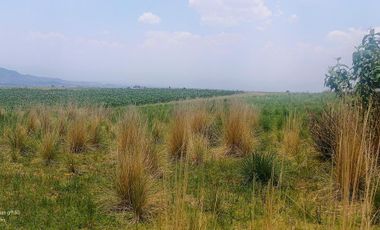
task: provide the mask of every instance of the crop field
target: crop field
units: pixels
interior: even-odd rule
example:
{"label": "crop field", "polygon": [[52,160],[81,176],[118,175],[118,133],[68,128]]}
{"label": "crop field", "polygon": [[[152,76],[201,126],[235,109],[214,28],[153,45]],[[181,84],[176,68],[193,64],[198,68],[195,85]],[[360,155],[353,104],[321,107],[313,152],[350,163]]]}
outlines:
{"label": "crop field", "polygon": [[59,105],[71,103],[76,103],[80,105],[86,105],[101,104],[108,107],[108,106],[117,107],[115,106],[137,105],[166,102],[186,99],[202,98],[206,97],[232,95],[240,92],[239,91],[217,90],[184,89],[154,88],[130,89],[132,88],[99,88],[77,89],[60,89],[16,88],[0,88],[0,105],[5,106],[27,106],[39,104],[48,105]]}
{"label": "crop field", "polygon": [[[171,103],[151,103],[190,98],[234,94],[228,91],[166,90],[123,90],[98,89],[94,90],[46,91],[49,99],[42,96],[42,90],[30,90],[32,106],[22,107],[24,103],[20,95],[29,95],[29,90],[21,89],[13,91],[1,91],[0,129],[0,229],[240,229],[347,229],[368,228],[379,229],[380,193],[378,189],[378,139],[366,136],[377,137],[372,127],[377,123],[370,118],[362,120],[359,107],[349,107],[333,94],[284,93],[256,95],[244,94]],[[339,127],[339,135],[335,135],[336,130],[331,127]],[[62,99],[70,94],[70,100]]]}

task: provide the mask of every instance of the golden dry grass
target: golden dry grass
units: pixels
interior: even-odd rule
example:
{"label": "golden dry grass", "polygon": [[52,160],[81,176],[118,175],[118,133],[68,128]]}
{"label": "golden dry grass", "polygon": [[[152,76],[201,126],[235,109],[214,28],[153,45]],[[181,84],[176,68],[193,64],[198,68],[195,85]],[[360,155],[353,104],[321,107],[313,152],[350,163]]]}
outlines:
{"label": "golden dry grass", "polygon": [[257,116],[254,110],[248,106],[244,104],[240,103],[233,103],[230,107],[226,117],[224,121],[224,143],[227,149],[227,155],[242,156],[250,153],[253,149],[255,141],[251,130],[252,126],[256,123]]}
{"label": "golden dry grass", "polygon": [[188,120],[188,116],[185,110],[181,109],[183,110],[177,110],[174,114],[171,123],[167,145],[168,145],[168,149],[170,156],[174,159],[179,159],[186,156],[188,146],[188,142],[190,133],[189,123]]}
{"label": "golden dry grass", "polygon": [[121,124],[118,136],[118,149],[117,153],[118,159],[118,166],[116,174],[116,190],[119,200],[118,209],[133,211],[136,221],[142,221],[149,218],[157,207],[157,204],[154,202],[156,198],[155,183],[151,174],[152,170],[158,171],[157,161],[155,153],[150,144],[151,143],[146,133],[146,128],[145,121],[144,123],[135,109],[128,111]]}
{"label": "golden dry grass", "polygon": [[372,210],[373,206],[373,200],[379,181],[379,169],[378,165],[379,153],[379,146],[375,146],[372,142],[373,129],[370,125],[370,112],[364,109],[358,104],[351,105],[341,104],[338,111],[339,119],[337,138],[337,145],[334,158],[334,165],[333,170],[335,174],[335,181],[339,188],[340,194],[340,198],[342,201],[342,209],[340,225],[342,229],[355,229],[357,225],[355,218],[359,217],[361,229],[370,229],[371,227],[373,214]]}
{"label": "golden dry grass", "polygon": [[80,153],[86,151],[88,147],[88,136],[86,124],[87,123],[84,117],[79,117],[72,121],[70,125],[69,126],[67,134],[67,140],[70,152],[76,153]]}
{"label": "golden dry grass", "polygon": [[59,147],[58,136],[57,132],[53,131],[52,132],[48,132],[44,133],[39,144],[39,151],[43,160],[44,160],[46,164],[50,164],[56,157],[57,153],[58,155]]}
{"label": "golden dry grass", "polygon": [[206,159],[210,158],[209,153],[209,146],[208,141],[203,135],[197,134],[192,134],[189,141],[188,154],[190,158],[192,163],[196,165],[202,164]]}
{"label": "golden dry grass", "polygon": [[301,139],[300,135],[301,127],[301,121],[297,116],[295,113],[291,113],[287,118],[284,130],[282,144],[282,151],[284,154],[288,154],[294,156],[300,152],[301,146]]}
{"label": "golden dry grass", "polygon": [[33,109],[29,112],[28,116],[27,125],[27,131],[29,134],[33,134],[34,133],[40,128],[41,124],[39,120],[37,111]]}

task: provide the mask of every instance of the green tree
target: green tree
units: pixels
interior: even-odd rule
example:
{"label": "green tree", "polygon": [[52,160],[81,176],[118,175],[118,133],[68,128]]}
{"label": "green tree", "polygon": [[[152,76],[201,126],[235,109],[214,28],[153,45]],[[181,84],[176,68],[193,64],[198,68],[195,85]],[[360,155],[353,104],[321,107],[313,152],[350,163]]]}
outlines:
{"label": "green tree", "polygon": [[370,98],[374,95],[376,89],[380,88],[380,33],[375,33],[375,29],[371,29],[369,34],[365,35],[360,45],[356,49],[352,56],[352,68],[340,63],[340,58],[337,59],[337,64],[334,66],[329,68],[328,74],[326,74],[325,82],[325,86],[329,87],[333,91],[341,95],[352,91],[358,94],[366,104]]}

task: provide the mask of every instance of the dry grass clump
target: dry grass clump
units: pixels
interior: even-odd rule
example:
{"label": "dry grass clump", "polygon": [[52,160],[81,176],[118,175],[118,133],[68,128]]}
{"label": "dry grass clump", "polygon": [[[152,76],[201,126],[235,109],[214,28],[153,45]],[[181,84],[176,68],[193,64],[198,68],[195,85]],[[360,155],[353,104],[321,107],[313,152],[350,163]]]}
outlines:
{"label": "dry grass clump", "polygon": [[233,103],[230,107],[224,122],[224,143],[227,148],[227,154],[229,155],[240,156],[245,155],[251,152],[253,148],[254,142],[253,136],[251,130],[252,124],[256,121],[252,120],[256,117],[254,110],[248,106],[241,103]]}
{"label": "dry grass clump", "polygon": [[150,131],[151,131],[151,135],[154,142],[154,143],[158,144],[162,143],[162,142],[164,138],[164,134],[165,128],[161,121],[154,121]]}
{"label": "dry grass clump", "polygon": [[91,119],[88,130],[89,140],[88,139],[89,145],[93,148],[101,148],[104,142],[104,134],[103,130],[101,117],[97,116],[95,116],[95,117]]}
{"label": "dry grass clump", "polygon": [[286,124],[283,135],[282,148],[283,153],[286,154],[295,155],[300,152],[301,144],[301,139],[300,135],[301,127],[301,121],[297,116],[295,113],[293,113],[289,115],[287,119]]}
{"label": "dry grass clump", "polygon": [[69,147],[70,152],[76,153],[80,153],[86,151],[87,147],[88,136],[87,133],[86,121],[84,117],[80,117],[71,122],[67,134],[67,140]]}
{"label": "dry grass clump", "polygon": [[209,135],[210,127],[212,122],[212,118],[211,117],[204,106],[194,109],[191,113],[190,122],[190,126],[192,133],[202,135],[206,137]]}
{"label": "dry grass clump", "polygon": [[321,154],[322,158],[327,159],[331,159],[334,154],[336,147],[337,143],[337,139],[336,135],[338,131],[338,116],[334,108],[330,106],[323,110],[321,114],[317,115],[315,114],[311,116],[310,125],[309,129],[310,129],[311,136],[314,142],[314,146],[317,151]]}
{"label": "dry grass clump", "polygon": [[28,142],[28,137],[26,128],[19,124],[14,128],[12,129],[6,129],[5,134],[5,140],[13,156],[17,155],[18,153],[25,154],[27,153],[29,149]]}
{"label": "dry grass clump", "polygon": [[67,121],[66,117],[59,117],[57,121],[56,122],[56,126],[57,132],[59,136],[60,137],[62,138],[66,136],[68,129],[67,125],[68,121]]}
{"label": "dry grass clump", "polygon": [[139,151],[133,152],[127,151],[118,153],[118,165],[116,183],[116,191],[120,202],[117,207],[121,210],[132,211],[135,215],[136,219],[139,221],[145,220],[151,216],[154,209],[154,182],[149,173],[144,163],[143,152],[138,148]]}
{"label": "dry grass clump", "polygon": [[191,158],[191,162],[194,164],[198,165],[203,163],[208,155],[209,151],[209,147],[208,140],[202,135],[198,135],[200,134],[196,135],[191,135],[189,142],[188,153],[189,151],[189,157]]}
{"label": "dry grass clump", "polygon": [[118,151],[120,152],[124,152],[131,148],[135,148],[145,136],[146,134],[146,128],[138,112],[135,108],[129,108],[129,109],[123,118],[119,125],[118,138]]}
{"label": "dry grass clump", "polygon": [[5,117],[6,113],[6,110],[4,108],[0,107],[0,119]]}
{"label": "dry grass clump", "polygon": [[41,129],[43,133],[51,132],[53,129],[52,117],[53,117],[50,110],[47,109],[49,108],[43,107],[41,108],[40,109],[39,115],[40,119]]}
{"label": "dry grass clump", "polygon": [[27,126],[27,130],[28,134],[32,134],[34,133],[40,128],[41,124],[38,117],[39,117],[36,110],[31,110],[28,115]]}
{"label": "dry grass clump", "polygon": [[154,212],[158,205],[154,202],[157,194],[154,189],[155,185],[152,175],[150,174],[151,164],[153,161],[151,153],[152,150],[146,135],[145,126],[135,109],[128,112],[122,123],[118,137],[118,149],[117,153],[118,157],[118,165],[116,175],[116,191],[119,201],[117,207],[118,210],[133,211],[136,221],[142,221],[148,219]]}
{"label": "dry grass clump", "polygon": [[118,152],[123,152],[130,151],[128,152],[140,151],[142,150],[136,149],[134,148],[141,148],[140,145],[144,146],[143,155],[145,164],[153,176],[158,177],[162,174],[160,163],[161,161],[156,148],[152,139],[147,133],[147,127],[146,123],[135,108],[130,108],[124,117],[119,126],[118,137]]}
{"label": "dry grass clump", "polygon": [[181,158],[186,156],[188,146],[188,142],[190,131],[188,119],[188,115],[186,114],[185,110],[178,110],[174,113],[169,134],[168,141],[167,146],[168,144],[168,149],[170,156],[174,159],[181,159]]}
{"label": "dry grass clump", "polygon": [[375,146],[372,142],[373,129],[370,125],[369,118],[370,120],[369,112],[357,104],[352,105],[340,104],[338,110],[339,118],[338,122],[337,139],[337,144],[334,157],[334,165],[335,181],[339,188],[341,199],[343,201],[342,220],[342,228],[349,229],[355,226],[354,214],[357,206],[356,202],[360,201],[360,217],[361,228],[369,229],[371,225],[373,214],[373,206],[374,198],[380,177],[378,164],[379,154],[379,146]]}
{"label": "dry grass clump", "polygon": [[56,157],[57,154],[59,150],[58,134],[54,131],[52,132],[44,133],[39,144],[39,151],[42,157],[46,164],[50,164]]}

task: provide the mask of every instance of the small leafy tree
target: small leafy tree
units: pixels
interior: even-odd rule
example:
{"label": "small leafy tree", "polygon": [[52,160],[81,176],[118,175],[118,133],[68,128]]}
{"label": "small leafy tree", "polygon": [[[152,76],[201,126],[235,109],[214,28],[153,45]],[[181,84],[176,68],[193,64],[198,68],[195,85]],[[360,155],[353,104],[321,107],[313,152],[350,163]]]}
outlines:
{"label": "small leafy tree", "polygon": [[335,92],[339,95],[342,96],[352,91],[353,87],[351,70],[348,66],[340,63],[341,57],[337,58],[337,63],[334,67],[329,67],[328,74],[326,74],[325,85]]}
{"label": "small leafy tree", "polygon": [[341,95],[351,92],[357,93],[366,104],[375,93],[377,88],[380,88],[380,33],[375,33],[375,29],[371,29],[369,34],[365,35],[361,43],[353,54],[353,61],[352,68],[350,68],[346,65],[340,63],[340,58],[337,59],[337,64],[334,66],[329,68],[328,74],[326,74],[325,82],[325,86],[329,87],[333,91]]}

